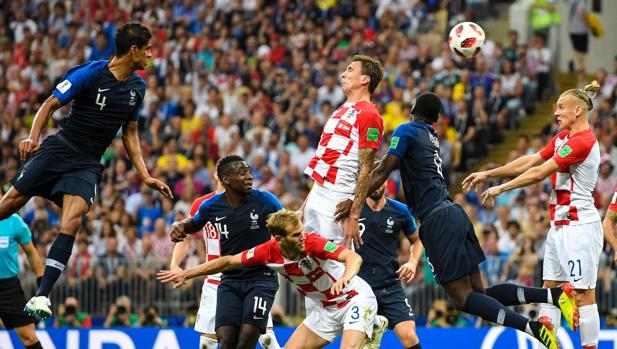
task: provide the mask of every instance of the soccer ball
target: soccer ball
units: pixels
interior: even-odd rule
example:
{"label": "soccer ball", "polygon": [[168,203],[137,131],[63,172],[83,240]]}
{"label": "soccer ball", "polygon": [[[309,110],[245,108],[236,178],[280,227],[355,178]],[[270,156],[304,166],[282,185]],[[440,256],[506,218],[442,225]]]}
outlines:
{"label": "soccer ball", "polygon": [[478,24],[471,22],[462,22],[455,25],[449,33],[448,43],[451,50],[460,57],[469,59],[477,55],[481,50],[485,41],[485,34],[482,28]]}

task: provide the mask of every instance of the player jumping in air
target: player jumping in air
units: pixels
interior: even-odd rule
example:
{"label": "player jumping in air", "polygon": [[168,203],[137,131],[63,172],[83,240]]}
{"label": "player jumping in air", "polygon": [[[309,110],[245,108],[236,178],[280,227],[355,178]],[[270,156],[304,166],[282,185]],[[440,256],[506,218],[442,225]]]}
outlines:
{"label": "player jumping in air", "polygon": [[[35,296],[26,304],[25,310],[32,315],[45,320],[52,314],[48,296],[70,257],[76,234],[81,225],[83,216],[87,213],[94,202],[97,184],[101,176],[101,156],[121,128],[123,143],[132,162],[144,183],[168,197],[172,197],[172,192],[164,182],[150,176],[143,160],[137,126],[137,117],[145,92],[146,84],[134,71],[145,67],[151,56],[150,34],[147,28],[137,23],[127,23],[118,30],[115,41],[116,53],[112,61],[96,61],[72,68],[67,73],[48,99],[42,104],[35,117],[29,137],[19,143],[19,152],[22,162],[32,155],[12,180],[12,186],[0,201],[0,219],[6,219],[16,212],[33,196],[40,196],[53,201],[62,208],[60,231],[49,251],[43,278]],[[40,136],[55,110],[72,101],[71,115],[61,121],[61,129],[54,135],[48,137],[40,144]]]}
{"label": "player jumping in air", "polygon": [[[463,188],[467,190],[481,186],[482,182],[489,178],[509,176],[519,176],[508,182],[488,189],[482,195],[483,203],[504,192],[529,185],[551,177],[552,190],[550,200],[550,211],[551,225],[545,246],[543,270],[544,287],[555,287],[567,281],[575,288],[580,314],[581,342],[584,349],[597,349],[600,324],[595,292],[599,260],[603,245],[602,222],[594,204],[593,192],[596,184],[600,162],[600,154],[598,142],[593,134],[588,121],[588,115],[593,107],[588,91],[594,94],[600,89],[596,81],[582,89],[570,89],[561,94],[554,114],[561,131],[542,150],[535,154],[521,157],[505,165],[488,171],[470,174],[463,182]],[[550,304],[542,304],[539,315],[549,317],[555,326],[559,326],[561,317],[560,309]],[[571,320],[564,314],[571,326]]]}
{"label": "player jumping in air", "polygon": [[[400,168],[408,208],[421,222],[419,234],[426,252],[427,258],[436,280],[441,284],[452,299],[457,309],[480,317],[484,320],[523,331],[535,337],[549,349],[559,348],[554,329],[549,319],[545,317],[532,321],[505,306],[532,303],[548,303],[560,306],[567,319],[576,327],[576,306],[570,284],[548,289],[525,287],[507,283],[484,288],[478,264],[486,260],[469,218],[460,206],[452,202],[442,173],[438,139],[432,124],[438,120],[441,107],[440,99],[434,93],[422,93],[418,97],[412,111],[412,121],[401,125],[394,131],[388,153],[371,175],[370,193],[377,190],[386,180],[391,172]],[[337,212],[337,219],[344,219],[352,204],[349,200],[340,203]]]}

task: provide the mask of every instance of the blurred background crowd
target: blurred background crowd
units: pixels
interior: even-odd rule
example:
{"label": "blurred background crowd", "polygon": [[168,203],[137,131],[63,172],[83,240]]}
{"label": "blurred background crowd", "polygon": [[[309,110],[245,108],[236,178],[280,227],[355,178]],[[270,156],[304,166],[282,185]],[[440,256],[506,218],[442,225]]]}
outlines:
{"label": "blurred background crowd", "polygon": [[[256,188],[272,191],[287,208],[297,209],[313,184],[302,174],[316,148],[325,120],[346,99],[337,78],[354,54],[366,54],[380,59],[386,74],[373,99],[385,120],[384,153],[394,128],[407,120],[416,95],[429,89],[440,96],[444,113],[436,128],[440,137],[444,174],[453,189],[453,198],[468,211],[487,256],[483,271],[489,284],[510,280],[527,285],[540,285],[543,244],[548,228],[548,182],[500,195],[494,207],[482,206],[474,193],[460,193],[460,175],[475,165],[542,102],[554,95],[554,55],[544,34],[535,35],[529,44],[521,44],[518,32],[510,31],[505,42],[492,42],[490,32],[481,56],[465,62],[451,53],[445,39],[452,25],[464,20],[480,21],[496,11],[487,1],[424,1],[239,0],[156,0],[0,1],[0,111],[1,125],[0,180],[5,191],[19,166],[16,144],[28,135],[36,110],[71,66],[114,56],[114,30],[127,21],[141,21],[153,32],[153,65],[141,73],[148,86],[139,121],[144,159],[153,176],[165,179],[174,192],[174,200],[165,199],[141,184],[118,137],[105,153],[100,163],[105,167],[97,198],[77,237],[74,252],[63,278],[52,294],[52,303],[58,304],[54,326],[191,324],[194,318],[201,288],[200,281],[179,292],[156,284],[154,271],[167,266],[174,246],[168,237],[171,222],[185,218],[193,199],[214,189],[213,168],[218,158],[231,153],[245,157],[252,169]],[[597,207],[604,211],[617,184],[617,124],[617,58],[613,70],[594,73],[603,87],[592,114],[592,123],[603,153],[597,192]],[[460,318],[448,306],[429,272],[419,266],[416,280],[405,288],[421,321],[430,326],[467,326],[475,323]],[[34,242],[43,257],[58,231],[59,209],[42,198],[33,198],[20,213],[32,231]],[[617,290],[612,251],[606,250],[600,268],[600,308],[610,326]],[[295,291],[282,286],[278,305],[273,308],[276,323],[291,325],[294,317],[301,317],[302,305]],[[520,137],[510,158],[538,151],[557,130],[553,124],[539,134]],[[195,243],[185,264],[196,265],[205,257],[203,244]],[[403,201],[396,174],[389,180],[388,195]],[[70,106],[57,110],[46,134],[52,134]],[[35,282],[28,268],[24,266],[23,285],[32,291]],[[400,258],[405,261],[407,248],[403,244]],[[579,84],[588,82],[582,72]]]}

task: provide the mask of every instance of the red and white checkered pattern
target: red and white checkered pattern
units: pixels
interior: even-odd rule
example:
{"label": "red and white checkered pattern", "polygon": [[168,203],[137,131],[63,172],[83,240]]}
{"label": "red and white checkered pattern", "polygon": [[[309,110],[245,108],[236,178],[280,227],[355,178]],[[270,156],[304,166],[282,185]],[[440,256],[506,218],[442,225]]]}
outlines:
{"label": "red and white checkered pattern", "polygon": [[[376,107],[368,101],[353,102],[345,103],[335,111],[325,125],[315,155],[310,162],[304,173],[310,176],[318,183],[329,189],[347,193],[354,193],[359,169],[359,148],[366,148],[378,149],[380,144],[383,131],[383,121]],[[371,133],[368,129],[375,129],[379,131],[377,137]]]}
{"label": "red and white checkered pattern", "polygon": [[600,217],[594,204],[593,193],[597,180],[600,161],[600,153],[597,141],[591,130],[587,129],[570,136],[567,131],[563,131],[556,135],[546,147],[540,151],[541,157],[545,160],[553,159],[559,166],[559,170],[551,176],[551,183],[553,188],[550,199],[550,210],[551,224],[555,226],[583,224],[599,221]]}
{"label": "red and white checkered pattern", "polygon": [[326,249],[326,244],[333,245],[329,241],[315,233],[305,233],[305,252],[295,260],[290,260],[284,257],[276,240],[272,240],[242,253],[242,263],[246,265],[265,265],[279,273],[288,280],[293,283],[301,294],[315,301],[319,302],[325,307],[335,306],[339,307],[344,305],[353,297],[358,294],[362,280],[355,276],[341,294],[336,296],[330,293],[330,289],[334,283],[342,277],[344,273],[345,266],[337,260],[338,256],[344,248],[336,244],[336,249],[332,252]]}
{"label": "red and white checkered pattern", "polygon": [[[221,257],[220,235],[216,228],[208,221],[201,232],[205,243],[206,251],[206,261],[211,261]],[[197,198],[193,203],[192,203],[189,214],[192,218],[197,213],[201,204],[215,195],[216,191]],[[206,277],[206,280],[211,283],[217,285],[220,283],[221,273],[217,273]]]}

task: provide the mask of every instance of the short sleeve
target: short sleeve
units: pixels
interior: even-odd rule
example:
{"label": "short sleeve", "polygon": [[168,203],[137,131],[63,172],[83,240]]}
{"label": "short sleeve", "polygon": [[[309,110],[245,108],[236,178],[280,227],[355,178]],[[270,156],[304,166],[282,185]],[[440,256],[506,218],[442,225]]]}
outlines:
{"label": "short sleeve", "polygon": [[391,154],[401,158],[404,156],[408,149],[408,148],[412,146],[415,140],[416,133],[414,128],[412,127],[410,123],[406,123],[399,126],[394,130],[389,148],[388,149],[388,154]]}
{"label": "short sleeve", "polygon": [[322,259],[338,260],[338,257],[345,248],[324,238],[319,235],[314,233],[309,233],[311,234],[306,234],[306,242],[305,240],[306,252],[310,255]]}
{"label": "short sleeve", "polygon": [[221,194],[218,194],[202,202],[199,206],[199,208],[193,217],[193,221],[199,226],[202,226],[206,224],[207,220],[208,211],[209,211],[211,206],[216,202],[217,202],[220,197]]}
{"label": "short sleeve", "polygon": [[405,223],[403,226],[403,233],[407,236],[409,236],[416,232],[417,228],[417,225],[415,219],[408,210],[405,210],[404,215],[405,213]]}
{"label": "short sleeve", "polygon": [[266,242],[247,250],[243,251],[241,256],[242,264],[247,266],[258,265],[262,265],[267,264],[270,259],[272,243],[274,243],[274,240],[269,240],[271,241]]}
{"label": "short sleeve", "polygon": [[13,228],[15,232],[15,238],[18,243],[23,246],[31,242],[32,240],[32,235],[29,228],[23,220],[18,215],[14,214],[12,217]]}
{"label": "short sleeve", "polygon": [[555,135],[552,139],[539,153],[543,160],[547,160],[551,158],[554,154],[555,144],[556,140],[559,136],[560,135]]}
{"label": "short sleeve", "polygon": [[381,143],[383,132],[383,120],[378,113],[371,111],[361,111],[358,116],[359,144],[359,149],[365,148],[378,149]]}
{"label": "short sleeve", "polygon": [[584,161],[587,157],[591,151],[595,143],[595,137],[589,140],[580,138],[579,136],[574,138],[570,139],[556,152],[552,158],[560,167],[562,167],[574,165]]}
{"label": "short sleeve", "polygon": [[613,194],[610,204],[608,208],[608,210],[615,212],[617,212],[617,187],[616,190]]}
{"label": "short sleeve", "polygon": [[262,191],[262,198],[263,202],[266,206],[267,207],[269,212],[267,213],[274,213],[284,208],[276,196],[270,192],[266,191]]}
{"label": "short sleeve", "polygon": [[[131,119],[131,121],[137,121],[141,110],[146,90],[146,85],[142,78],[136,75],[139,80],[140,84],[138,91],[134,90],[129,93],[134,94],[135,94],[136,101],[135,106]],[[133,97],[132,94],[131,97]]]}
{"label": "short sleeve", "polygon": [[63,106],[79,95],[82,90],[87,87],[92,80],[96,78],[101,68],[101,64],[106,64],[105,60],[104,61],[93,62],[75,67],[69,70],[58,85],[56,85],[53,94],[60,102]]}

